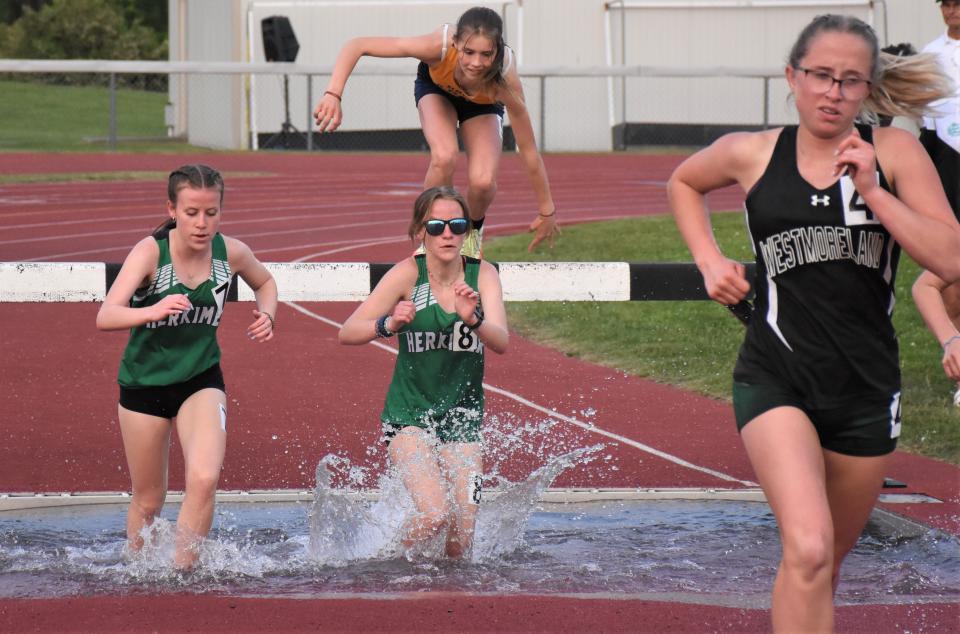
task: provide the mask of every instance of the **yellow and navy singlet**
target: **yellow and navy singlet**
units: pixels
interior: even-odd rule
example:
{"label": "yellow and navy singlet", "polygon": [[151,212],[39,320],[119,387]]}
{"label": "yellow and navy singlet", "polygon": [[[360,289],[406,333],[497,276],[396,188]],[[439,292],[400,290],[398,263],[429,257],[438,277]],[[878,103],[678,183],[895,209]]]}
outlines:
{"label": "yellow and navy singlet", "polygon": [[[762,384],[772,381],[792,387],[810,408],[830,408],[846,404],[861,396],[891,396],[900,390],[898,345],[891,319],[895,301],[893,286],[901,248],[860,197],[847,174],[826,189],[815,188],[800,175],[796,159],[797,126],[788,126],[781,131],[767,169],[745,198],[746,221],[756,258],[755,311],[739,353],[734,373],[734,381]],[[858,125],[862,139],[872,143],[872,128]],[[889,191],[890,187],[878,165],[877,178],[880,186]]]}
{"label": "yellow and navy singlet", "polygon": [[[447,46],[449,24],[443,24],[441,59],[435,66],[429,67],[429,74],[432,81],[440,88],[449,94],[465,99],[476,104],[489,105],[499,103],[496,97],[497,87],[491,83],[486,84],[481,91],[473,95],[466,93],[455,79],[454,72],[458,62],[458,52],[455,46]],[[513,57],[512,49],[505,47],[503,67],[500,74],[505,76],[512,63]]]}
{"label": "yellow and navy singlet", "polygon": [[165,386],[184,382],[219,363],[221,354],[216,335],[230,286],[231,274],[225,242],[221,234],[217,233],[212,240],[212,258],[210,276],[195,288],[189,288],[178,279],[171,260],[168,232],[154,236],[160,250],[156,271],[149,286],[137,290],[130,301],[130,306],[136,308],[154,305],[170,294],[185,294],[194,308],[179,314],[133,328],[120,365],[118,383],[129,388]]}
{"label": "yellow and navy singlet", "polygon": [[[396,427],[409,425],[431,428],[437,425],[462,425],[479,430],[483,415],[484,397],[482,384],[484,369],[484,346],[476,333],[467,328],[456,313],[447,313],[437,302],[431,291],[424,253],[414,257],[419,271],[412,297],[416,310],[415,319],[398,333],[399,354],[381,418],[384,424]],[[478,291],[479,260],[464,256],[464,281]]]}

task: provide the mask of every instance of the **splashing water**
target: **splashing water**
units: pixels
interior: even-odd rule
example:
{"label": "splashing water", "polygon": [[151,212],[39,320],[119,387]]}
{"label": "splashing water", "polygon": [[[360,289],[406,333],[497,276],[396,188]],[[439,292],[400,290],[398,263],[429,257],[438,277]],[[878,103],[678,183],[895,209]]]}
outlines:
{"label": "splashing water", "polygon": [[[310,553],[306,503],[235,503],[218,505],[214,530],[201,549],[200,566],[186,575],[173,569],[168,551],[172,553],[177,506],[171,505],[150,531],[157,541],[134,558],[124,558],[123,505],[41,509],[0,513],[0,597],[50,597],[78,595],[186,592],[271,597],[313,597],[346,593],[380,594],[443,591],[491,593],[583,594],[660,596],[685,595],[698,602],[757,607],[767,602],[780,554],[776,523],[766,504],[719,501],[605,502],[544,505],[529,517],[520,547],[509,554],[473,562],[367,558],[339,566],[318,563]],[[880,525],[869,529],[845,562],[837,598],[839,604],[960,602],[960,543],[955,537],[936,531],[905,537],[884,532]]]}
{"label": "splashing water", "polygon": [[309,512],[310,557],[322,565],[341,566],[356,560],[383,558],[393,558],[399,543],[399,534],[403,519],[413,511],[413,502],[402,486],[397,487],[397,477],[384,476],[379,500],[371,506],[367,503],[351,488],[333,489],[331,482],[337,468],[349,467],[348,459],[328,455],[319,462],[316,469],[316,484],[314,490],[314,499]]}
{"label": "splashing water", "polygon": [[[497,495],[486,490],[479,511],[472,561],[406,560],[399,546],[401,528],[414,506],[399,477],[384,468],[383,446],[370,447],[359,463],[331,454],[317,464],[314,503],[218,504],[212,533],[201,547],[198,568],[186,574],[172,568],[177,505],[171,504],[145,533],[146,547],[135,555],[125,554],[124,505],[0,512],[0,597],[47,597],[73,595],[182,592],[274,597],[315,596],[349,592],[373,595],[430,591],[694,595],[703,603],[714,597],[728,605],[757,606],[767,601],[780,554],[776,524],[766,504],[738,502],[615,502],[537,506],[542,492],[567,469],[576,468],[590,480],[613,468],[599,446],[583,447],[583,435],[547,420],[530,420],[503,414],[488,417],[484,430],[484,478]],[[913,603],[960,600],[960,541],[937,530],[908,538],[870,529],[844,564],[838,603]],[[380,497],[374,501],[367,493],[379,481]]]}
{"label": "splashing water", "polygon": [[[350,460],[339,456],[327,455],[317,465],[313,504],[309,513],[310,556],[322,565],[341,566],[357,560],[395,558],[404,554],[400,545],[404,523],[417,512],[414,503],[395,470],[389,468],[382,478],[379,499],[371,505],[358,490],[349,487],[336,489],[330,485],[338,474],[353,469]],[[599,444],[550,458],[547,463],[521,482],[512,483],[499,476],[501,487],[494,499],[480,503],[471,561],[479,562],[511,553],[522,545],[524,529],[543,492],[561,472],[572,467],[590,463],[605,446]],[[429,559],[439,558],[442,538],[429,543],[418,554]]]}
{"label": "splashing water", "polygon": [[495,499],[481,505],[477,523],[473,556],[474,561],[489,560],[515,551],[523,542],[523,535],[528,521],[536,507],[541,495],[561,472],[578,464],[587,464],[596,458],[605,445],[600,444],[582,448],[554,458],[521,482],[508,484]]}

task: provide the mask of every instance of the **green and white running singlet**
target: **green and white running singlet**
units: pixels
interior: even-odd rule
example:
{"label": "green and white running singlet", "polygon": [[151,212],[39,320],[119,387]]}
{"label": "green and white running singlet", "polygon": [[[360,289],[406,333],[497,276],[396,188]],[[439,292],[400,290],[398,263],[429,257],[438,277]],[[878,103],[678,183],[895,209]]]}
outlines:
{"label": "green and white running singlet", "polygon": [[171,260],[168,234],[155,236],[160,252],[153,281],[148,287],[137,290],[130,301],[130,306],[136,308],[154,305],[169,294],[185,294],[194,308],[180,314],[133,328],[120,366],[118,383],[122,386],[131,388],[172,385],[186,381],[217,364],[222,356],[216,337],[216,332],[228,293],[231,277],[225,242],[221,234],[217,233],[213,238],[211,271],[209,277],[193,290],[178,280]]}
{"label": "green and white running singlet", "polygon": [[[484,347],[477,334],[465,326],[456,313],[448,313],[441,308],[431,291],[424,255],[416,255],[418,274],[412,297],[416,310],[415,319],[398,333],[399,354],[381,418],[388,435],[405,426],[415,426],[431,430],[441,442],[479,442],[483,415],[484,397],[482,384],[484,369]],[[463,256],[465,283],[477,290],[480,261]]]}

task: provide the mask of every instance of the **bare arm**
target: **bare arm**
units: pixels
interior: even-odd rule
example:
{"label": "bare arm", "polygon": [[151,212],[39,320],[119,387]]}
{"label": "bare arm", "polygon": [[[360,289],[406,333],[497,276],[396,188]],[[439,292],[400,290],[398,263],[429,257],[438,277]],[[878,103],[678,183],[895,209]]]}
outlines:
{"label": "bare arm", "polygon": [[339,343],[349,345],[359,345],[367,343],[376,338],[376,321],[384,315],[390,314],[385,327],[394,333],[412,321],[415,314],[413,303],[408,300],[407,296],[417,278],[417,267],[413,258],[407,258],[396,265],[387,272],[367,298],[344,323],[339,332]]}
{"label": "bare arm", "polygon": [[915,282],[912,288],[912,294],[917,307],[927,326],[937,339],[943,350],[942,362],[946,375],[954,381],[960,380],[960,334],[947,312],[942,294],[948,285],[940,278],[928,271],[924,271]]}
{"label": "bare arm", "polygon": [[128,255],[116,279],[109,290],[97,315],[96,324],[98,329],[107,331],[128,329],[165,318],[171,315],[180,313],[191,308],[191,304],[185,295],[179,294],[168,295],[155,305],[139,308],[129,307],[130,300],[136,290],[147,283],[156,267],[159,254],[159,249],[153,237],[148,237],[137,243]]}
{"label": "bare arm", "polygon": [[703,277],[708,294],[714,300],[727,305],[736,304],[746,296],[750,289],[742,264],[726,258],[715,241],[705,197],[708,192],[736,183],[747,189],[759,178],[764,152],[770,141],[766,134],[734,133],[720,138],[716,142],[685,160],[673,173],[667,184],[668,198],[678,227]]}
{"label": "bare arm", "polygon": [[383,58],[393,58],[412,57],[430,64],[439,61],[442,45],[441,38],[442,28],[432,33],[414,37],[363,37],[351,39],[343,46],[338,55],[325,92],[313,113],[320,132],[337,130],[342,121],[342,113],[341,100],[346,83],[360,58],[364,56]]}
{"label": "bare arm", "polygon": [[264,342],[273,338],[274,328],[278,303],[278,291],[275,279],[262,263],[255,256],[247,245],[241,241],[226,237],[227,247],[231,270],[235,271],[250,287],[254,292],[257,308],[253,310],[255,321],[247,328],[247,334],[250,338],[259,342]]}
{"label": "bare arm", "polygon": [[947,313],[942,297],[942,292],[947,286],[946,282],[929,271],[923,271],[912,287],[912,294],[917,307],[927,326],[937,339],[941,346],[951,337],[960,335]]}
{"label": "bare arm", "polygon": [[960,227],[952,213],[935,169],[929,157],[917,140],[911,134],[896,128],[876,129],[876,155],[883,157],[882,165],[897,195],[882,189],[872,176],[874,170],[870,160],[874,153],[870,145],[855,135],[848,137],[840,147],[839,164],[848,166],[857,191],[866,203],[902,247],[923,267],[949,283],[960,280],[960,260],[956,256],[960,251]]}
{"label": "bare arm", "polygon": [[503,102],[510,116],[510,121],[520,154],[538,202],[538,215],[529,228],[536,233],[529,247],[530,252],[545,239],[551,243],[559,233],[555,215],[556,208],[553,200],[546,169],[537,145],[533,128],[525,102],[522,84],[516,71],[516,67],[512,65],[505,78],[506,86],[501,86],[498,92],[498,99]]}
{"label": "bare arm", "polygon": [[506,352],[509,341],[509,335],[506,323],[506,315],[502,295],[502,289],[498,273],[495,267],[488,262],[482,261],[478,279],[479,294],[462,282],[455,287],[456,297],[456,309],[460,318],[468,325],[477,323],[473,314],[479,300],[483,308],[483,321],[473,330],[485,346],[494,352],[500,354]]}

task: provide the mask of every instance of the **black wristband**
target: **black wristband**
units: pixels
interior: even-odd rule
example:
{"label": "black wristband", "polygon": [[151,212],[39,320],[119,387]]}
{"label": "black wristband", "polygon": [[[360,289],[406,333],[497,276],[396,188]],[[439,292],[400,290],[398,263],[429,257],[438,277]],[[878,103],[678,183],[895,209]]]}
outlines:
{"label": "black wristband", "polygon": [[384,315],[377,319],[375,327],[376,336],[380,338],[389,338],[395,334],[395,332],[391,331],[386,328],[386,322],[390,315]]}
{"label": "black wristband", "polygon": [[473,313],[477,320],[474,324],[464,324],[469,330],[473,331],[479,328],[482,324],[484,320],[484,315],[481,309],[478,306]]}

